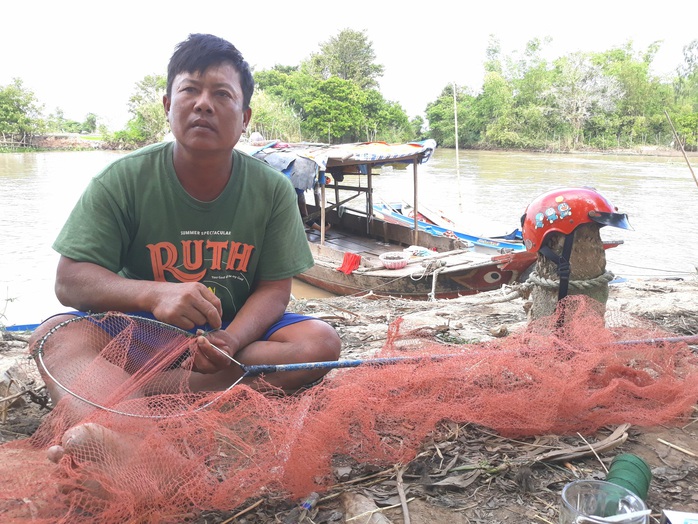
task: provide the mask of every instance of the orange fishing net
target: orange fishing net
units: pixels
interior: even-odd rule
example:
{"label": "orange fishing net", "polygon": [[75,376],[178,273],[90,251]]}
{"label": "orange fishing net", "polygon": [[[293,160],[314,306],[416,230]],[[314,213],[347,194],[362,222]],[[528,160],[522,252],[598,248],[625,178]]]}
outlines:
{"label": "orange fishing net", "polygon": [[[229,510],[265,493],[296,499],[333,484],[332,459],[345,456],[363,463],[386,465],[409,462],[440,421],[474,422],[510,437],[591,432],[610,424],[630,423],[641,426],[680,423],[698,400],[698,359],[684,342],[659,341],[670,335],[652,327],[608,327],[582,296],[567,297],[563,329],[555,317],[532,323],[525,331],[499,340],[474,345],[448,346],[402,334],[400,319],[391,325],[379,366],[372,358],[352,369],[335,369],[322,384],[295,396],[264,395],[240,384],[223,393],[196,395],[186,390],[185,371],[176,367],[176,355],[164,356],[157,348],[168,346],[174,354],[187,345],[183,334],[128,320],[116,334],[83,321],[85,344],[97,342],[104,347],[94,363],[55,378],[76,394],[104,404],[109,410],[94,408],[69,435],[82,442],[56,464],[46,460],[46,450],[59,442],[75,421],[68,421],[61,403],[50,413],[32,438],[0,447],[1,522],[77,523],[180,522],[204,510]],[[52,370],[52,359],[60,358],[61,344],[52,345],[49,338],[43,353],[47,369]],[[140,395],[156,384],[169,390],[166,394]],[[105,360],[119,379],[104,379]]]}

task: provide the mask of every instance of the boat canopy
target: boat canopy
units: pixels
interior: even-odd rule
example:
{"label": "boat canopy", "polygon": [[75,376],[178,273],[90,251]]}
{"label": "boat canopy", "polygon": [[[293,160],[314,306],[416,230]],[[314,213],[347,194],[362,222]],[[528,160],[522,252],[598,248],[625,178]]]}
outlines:
{"label": "boat canopy", "polygon": [[[319,185],[321,192],[321,222],[322,226],[321,243],[324,243],[326,202],[325,195],[326,173],[330,173],[333,179],[331,188],[335,190],[335,202],[331,207],[338,207],[352,199],[339,200],[339,190],[356,192],[355,197],[362,193],[366,196],[366,216],[371,220],[373,216],[373,207],[372,168],[384,165],[401,163],[413,165],[414,175],[413,179],[415,200],[413,205],[417,210],[417,166],[426,162],[430,159],[436,147],[436,142],[431,139],[422,141],[399,144],[392,144],[384,142],[369,142],[335,145],[312,143],[285,143],[275,140],[240,143],[235,147],[261,160],[288,176],[296,189],[302,191],[312,189]],[[345,169],[353,166],[356,172],[367,175],[367,187],[345,186],[338,184],[344,180]],[[417,243],[418,229],[416,222],[413,226],[415,244]]]}
{"label": "boat canopy", "polygon": [[331,172],[336,180],[341,181],[340,169],[349,166],[366,166],[363,174],[368,174],[368,167],[375,167],[387,164],[402,163],[406,164],[425,163],[430,159],[436,147],[436,141],[430,140],[400,144],[391,144],[384,142],[370,142],[334,145],[310,143],[284,143],[277,140],[266,141],[262,144],[258,143],[240,143],[237,148],[265,162],[290,177],[296,188],[301,190],[312,189],[318,173]]}

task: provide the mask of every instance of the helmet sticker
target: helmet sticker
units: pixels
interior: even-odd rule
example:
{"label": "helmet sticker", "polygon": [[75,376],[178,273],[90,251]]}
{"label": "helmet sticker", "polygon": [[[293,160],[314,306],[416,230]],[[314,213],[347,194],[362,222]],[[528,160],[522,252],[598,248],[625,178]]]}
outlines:
{"label": "helmet sticker", "polygon": [[545,226],[545,220],[547,220],[548,224],[553,224],[556,220],[565,218],[572,215],[572,208],[565,200],[565,196],[557,196],[555,200],[558,203],[557,208],[553,207],[549,207],[544,210],[544,212],[538,212],[535,216],[535,229],[541,228]]}
{"label": "helmet sticker", "polygon": [[558,206],[558,210],[560,218],[564,218],[568,216],[572,215],[572,210],[570,206],[565,202],[563,200]]}
{"label": "helmet sticker", "polygon": [[540,212],[535,215],[535,229],[543,227],[545,215],[541,212]]}
{"label": "helmet sticker", "polygon": [[555,208],[550,207],[545,210],[545,216],[550,224],[552,224],[556,219],[557,221],[558,217],[556,213]]}

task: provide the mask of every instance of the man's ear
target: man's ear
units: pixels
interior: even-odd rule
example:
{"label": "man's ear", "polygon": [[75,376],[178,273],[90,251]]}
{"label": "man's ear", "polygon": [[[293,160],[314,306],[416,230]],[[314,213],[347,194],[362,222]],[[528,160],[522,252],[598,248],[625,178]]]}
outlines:
{"label": "man's ear", "polygon": [[169,116],[170,105],[170,101],[167,95],[163,95],[163,105],[165,112],[166,116]]}

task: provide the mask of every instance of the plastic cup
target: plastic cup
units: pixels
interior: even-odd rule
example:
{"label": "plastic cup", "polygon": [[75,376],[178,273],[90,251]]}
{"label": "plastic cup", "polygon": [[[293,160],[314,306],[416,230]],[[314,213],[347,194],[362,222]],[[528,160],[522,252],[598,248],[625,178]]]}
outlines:
{"label": "plastic cup", "polygon": [[613,517],[647,510],[647,506],[641,498],[630,490],[611,482],[595,480],[578,480],[567,484],[562,491],[559,524],[603,524],[609,522],[620,522],[624,524],[649,524],[649,515],[634,516],[630,515],[625,519],[604,520],[608,517]]}

